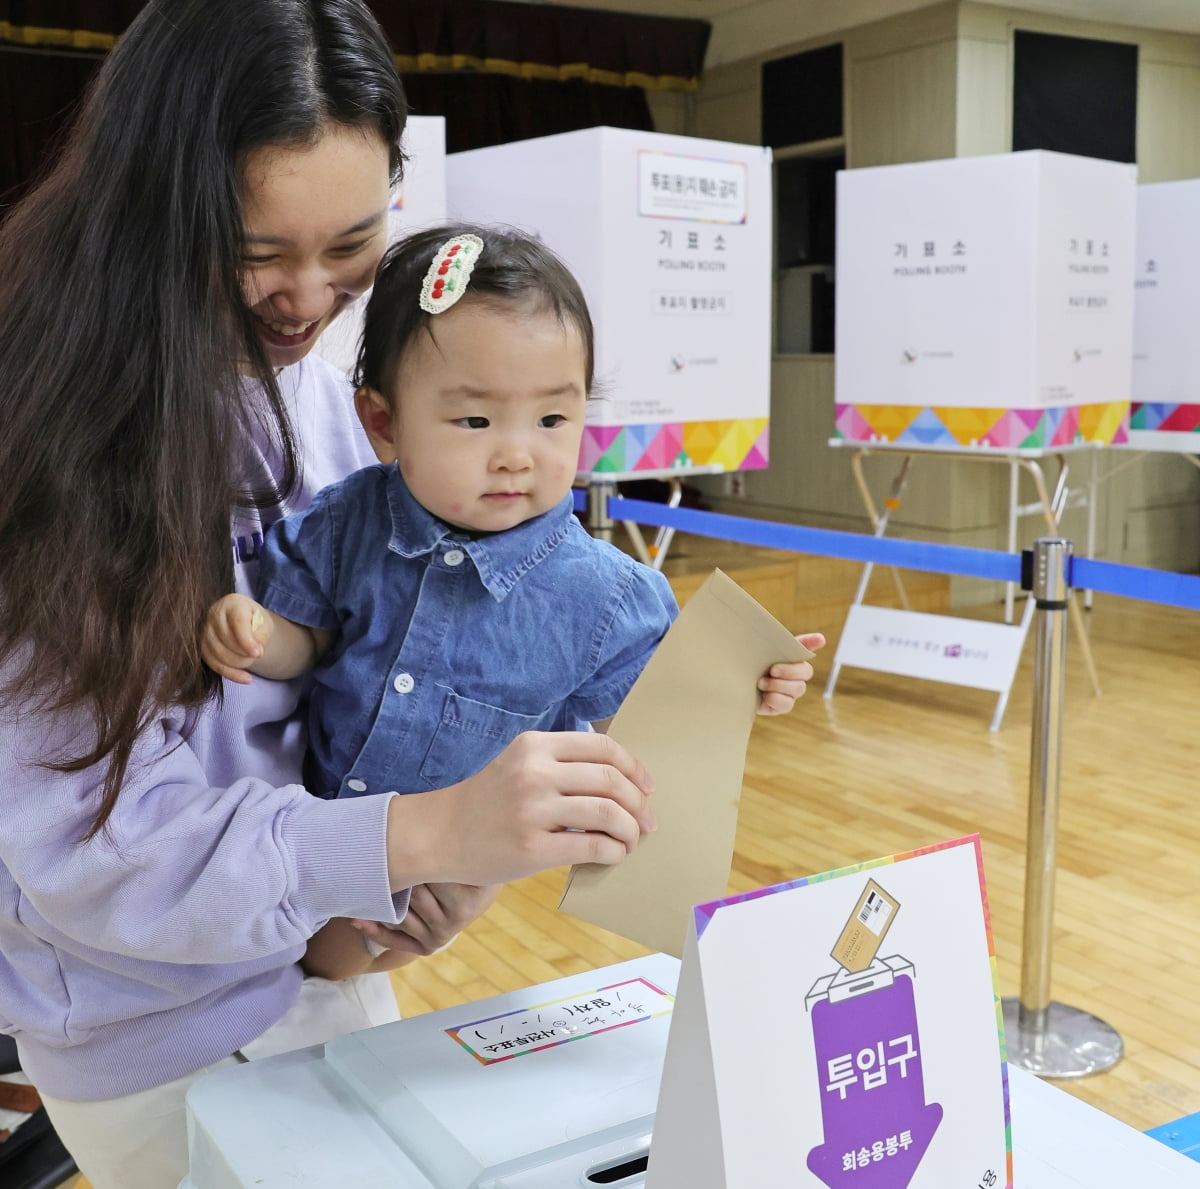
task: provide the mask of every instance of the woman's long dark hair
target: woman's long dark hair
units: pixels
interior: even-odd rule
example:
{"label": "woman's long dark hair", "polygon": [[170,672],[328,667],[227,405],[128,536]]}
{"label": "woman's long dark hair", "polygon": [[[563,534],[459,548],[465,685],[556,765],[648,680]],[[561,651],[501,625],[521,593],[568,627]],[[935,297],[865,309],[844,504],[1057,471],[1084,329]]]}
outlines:
{"label": "woman's long dark hair", "polygon": [[[150,0],[106,60],[56,163],[0,227],[0,663],[4,666],[0,697],[7,706],[90,714],[95,728],[71,754],[44,757],[47,767],[67,772],[108,761],[101,800],[87,838],[97,834],[111,815],[139,735],[168,704],[197,708],[213,691],[197,647],[204,610],[232,585],[229,519],[235,505],[278,500],[297,480],[298,452],[280,392],[241,294],[240,174],[247,153],[264,145],[311,145],[329,120],[377,130],[393,148],[392,173],[398,177],[406,106],[389,47],[361,0]],[[278,491],[247,491],[240,446],[257,425],[276,438],[285,465]],[[239,366],[259,381],[258,387],[239,378]]]}

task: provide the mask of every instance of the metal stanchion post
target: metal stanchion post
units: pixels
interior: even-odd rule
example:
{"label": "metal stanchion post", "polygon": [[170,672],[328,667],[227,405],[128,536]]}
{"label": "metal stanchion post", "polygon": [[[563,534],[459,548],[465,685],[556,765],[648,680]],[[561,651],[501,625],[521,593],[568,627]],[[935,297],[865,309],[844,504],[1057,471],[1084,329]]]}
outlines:
{"label": "metal stanchion post", "polygon": [[588,488],[588,525],[593,535],[602,540],[611,542],[614,523],[609,513],[608,505],[610,497],[616,494],[616,483],[609,480],[591,479]]}
{"label": "metal stanchion post", "polygon": [[1033,717],[1027,841],[1021,991],[1019,997],[1002,1000],[1009,1062],[1037,1075],[1062,1078],[1082,1076],[1109,1068],[1123,1055],[1120,1035],[1097,1016],[1050,1000],[1050,982],[1056,859],[1055,852],[1059,797],[1067,612],[1071,592],[1068,567],[1073,547],[1068,539],[1046,538],[1034,543],[1031,586],[1036,608]]}

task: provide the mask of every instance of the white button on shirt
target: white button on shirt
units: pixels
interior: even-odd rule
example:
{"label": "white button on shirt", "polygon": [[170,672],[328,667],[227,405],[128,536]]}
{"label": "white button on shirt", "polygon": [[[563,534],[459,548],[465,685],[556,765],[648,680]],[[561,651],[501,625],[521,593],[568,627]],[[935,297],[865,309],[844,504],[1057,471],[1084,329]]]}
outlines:
{"label": "white button on shirt", "polygon": [[367,786],[364,781],[357,779],[351,779],[347,781],[347,787],[356,792],[366,792]]}
{"label": "white button on shirt", "polygon": [[464,551],[457,549],[451,549],[444,554],[443,560],[448,566],[455,567],[461,564],[465,557]]}
{"label": "white button on shirt", "polygon": [[410,693],[415,688],[415,682],[412,676],[407,673],[401,673],[396,676],[394,680],[393,685],[396,691],[402,694]]}

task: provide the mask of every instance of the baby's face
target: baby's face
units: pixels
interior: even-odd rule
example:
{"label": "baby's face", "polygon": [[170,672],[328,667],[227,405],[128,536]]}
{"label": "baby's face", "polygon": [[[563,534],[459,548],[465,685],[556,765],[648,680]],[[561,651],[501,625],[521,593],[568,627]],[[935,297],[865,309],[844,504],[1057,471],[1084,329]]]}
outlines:
{"label": "baby's face", "polygon": [[475,532],[495,532],[511,528],[554,507],[571,487],[577,468],[586,407],[584,342],[576,328],[561,323],[552,311],[532,311],[520,304],[466,299],[430,320],[430,334],[420,333],[411,340],[397,373],[391,409],[391,451],[376,448],[384,462],[396,459],[413,496],[430,512],[453,527]]}

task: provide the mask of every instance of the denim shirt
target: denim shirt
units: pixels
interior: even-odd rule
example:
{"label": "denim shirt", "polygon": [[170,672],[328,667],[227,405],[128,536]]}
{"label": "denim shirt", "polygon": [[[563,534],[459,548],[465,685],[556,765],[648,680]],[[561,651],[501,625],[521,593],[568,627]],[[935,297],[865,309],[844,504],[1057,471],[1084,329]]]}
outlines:
{"label": "denim shirt", "polygon": [[678,611],[664,576],[587,534],[574,516],[570,494],[553,509],[508,531],[478,537],[446,526],[412,498],[396,466],[374,465],[321,492],[306,511],[275,524],[267,536],[260,565],[260,600],[265,607],[296,623],[337,632],[335,642],[315,670],[310,707],[310,790],[340,796],[433,790],[474,775],[522,731],[575,730],[614,714]]}

